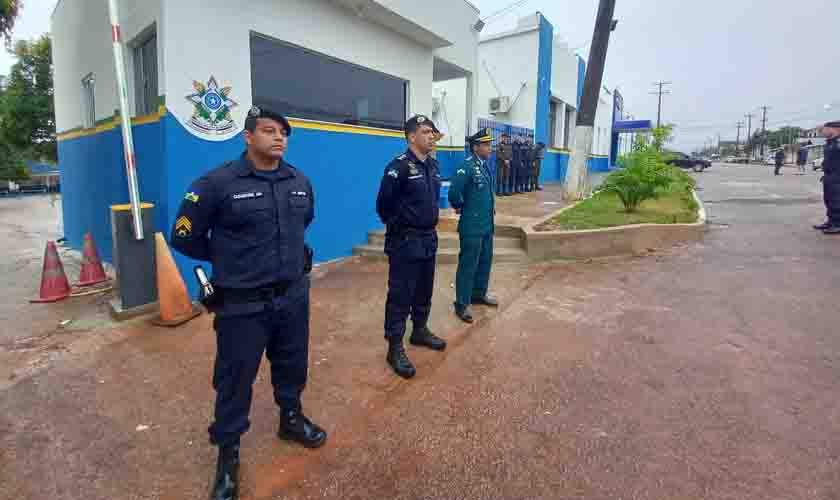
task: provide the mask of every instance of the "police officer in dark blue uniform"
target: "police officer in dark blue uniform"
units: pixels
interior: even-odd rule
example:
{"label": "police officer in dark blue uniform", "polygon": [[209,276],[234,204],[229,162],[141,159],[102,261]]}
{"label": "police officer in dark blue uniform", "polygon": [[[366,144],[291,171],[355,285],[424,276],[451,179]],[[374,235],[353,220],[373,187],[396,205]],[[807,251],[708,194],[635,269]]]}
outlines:
{"label": "police officer in dark blue uniform", "polygon": [[301,395],[307,380],[309,333],[309,299],[312,252],[304,242],[304,232],[314,218],[314,193],[307,176],[283,160],[291,129],[286,117],[254,106],[246,117],[244,137],[248,150],[239,158],[210,171],[193,183],[181,204],[172,232],[171,243],[176,250],[192,258],[212,262],[213,270],[215,328],[217,335],[217,352],[213,380],[216,393],[215,420],[209,428],[211,442],[220,448],[211,500],[230,500],[238,498],[239,441],[241,435],[248,430],[252,388],[263,354],[269,359],[275,401],[280,408],[279,437],[312,448],[323,446],[327,433],[310,421],[302,412]]}
{"label": "police officer in dark blue uniform", "polygon": [[827,211],[827,219],[825,223],[815,226],[815,229],[821,230],[826,234],[840,234],[840,121],[827,122],[822,130],[826,140],[823,162],[823,182],[824,200]]}
{"label": "police officer in dark blue uniform", "polygon": [[396,373],[403,378],[412,378],[417,371],[406,355],[403,344],[407,317],[411,314],[413,326],[409,341],[413,344],[441,351],[445,349],[446,342],[433,334],[427,327],[434,285],[435,261],[438,243],[436,229],[438,221],[441,180],[437,162],[429,155],[434,146],[434,138],[438,130],[428,117],[418,114],[405,123],[405,134],[409,146],[407,151],[390,162],[385,169],[376,203],[377,213],[386,226],[385,252],[389,260],[388,292],[385,315],[385,337],[389,345],[386,360]]}

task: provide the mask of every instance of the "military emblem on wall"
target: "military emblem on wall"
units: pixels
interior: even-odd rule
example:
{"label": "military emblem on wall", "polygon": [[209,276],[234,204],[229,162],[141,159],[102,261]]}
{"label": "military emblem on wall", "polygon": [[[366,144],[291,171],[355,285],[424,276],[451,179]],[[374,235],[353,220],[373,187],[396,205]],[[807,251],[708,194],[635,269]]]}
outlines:
{"label": "military emblem on wall", "polygon": [[212,135],[224,135],[234,131],[236,127],[231,115],[231,110],[239,105],[230,98],[231,86],[219,88],[216,80],[212,75],[206,85],[197,81],[192,82],[195,92],[186,96],[186,99],[194,105],[194,112],[188,123],[193,129],[203,134]]}

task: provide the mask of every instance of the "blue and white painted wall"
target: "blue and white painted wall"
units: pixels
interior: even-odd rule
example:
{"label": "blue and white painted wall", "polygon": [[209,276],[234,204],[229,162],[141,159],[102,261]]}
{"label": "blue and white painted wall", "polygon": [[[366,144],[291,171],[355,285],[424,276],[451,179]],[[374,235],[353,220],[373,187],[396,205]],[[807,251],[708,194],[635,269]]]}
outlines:
{"label": "blue and white painted wall", "polygon": [[[128,58],[130,97],[134,96],[133,46],[152,35],[156,38],[158,95],[161,105],[156,112],[132,119],[142,201],[155,203],[155,229],[167,233],[189,184],[208,170],[243,152],[242,127],[253,98],[251,35],[256,34],[405,82],[405,114],[431,113],[433,68],[439,60],[468,74],[473,74],[478,35],[472,30],[479,13],[468,1],[437,0],[416,4],[374,0],[363,13],[352,10],[354,2],[342,0],[254,0],[246,10],[224,0],[151,0],[147,2],[120,0]],[[112,260],[110,205],[128,202],[120,126],[114,114],[117,104],[106,0],[60,0],[52,19],[56,76],[56,116],[62,181],[65,235],[71,245],[80,249],[84,233],[91,231],[105,260]],[[381,225],[375,213],[375,197],[386,164],[406,149],[402,131],[293,118],[288,161],[303,171],[312,181],[316,196],[316,218],[307,235],[319,262],[350,255],[353,247],[364,242],[368,231]],[[211,76],[231,113],[214,128],[202,130],[195,126],[196,94],[210,87]],[[87,100],[82,79],[94,75],[95,126],[85,126]],[[442,148],[438,155],[444,165],[457,164],[459,148]],[[182,256],[175,256],[185,276],[192,263]],[[226,18],[224,29],[202,29]],[[132,98],[132,116],[138,115]],[[448,16],[433,16],[446,10]]]}
{"label": "blue and white painted wall", "polygon": [[[571,50],[544,15],[538,13],[519,19],[514,29],[484,36],[478,46],[479,68],[475,108],[477,117],[534,131],[535,141],[542,142],[549,146],[542,173],[544,182],[562,182],[573,143],[576,119],[586,68],[584,61]],[[593,154],[589,164],[592,171],[607,171],[609,167],[611,109],[612,99],[608,91],[604,89],[596,118],[593,142]],[[457,84],[453,82],[435,82],[433,90],[439,95],[445,95],[448,103],[446,116],[455,131],[466,129],[466,115],[450,112],[462,108]],[[502,108],[493,110],[490,106],[492,100],[501,100]]]}

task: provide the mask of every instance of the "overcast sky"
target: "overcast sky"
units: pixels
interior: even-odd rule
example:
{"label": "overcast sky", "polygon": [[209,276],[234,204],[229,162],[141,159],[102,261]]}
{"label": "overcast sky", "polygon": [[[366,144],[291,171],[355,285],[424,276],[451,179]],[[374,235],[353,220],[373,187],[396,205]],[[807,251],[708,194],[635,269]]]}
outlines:
{"label": "overcast sky", "polygon": [[[620,24],[612,37],[607,61],[605,83],[610,88],[618,87],[624,96],[626,110],[637,118],[656,119],[656,97],[650,94],[654,80],[673,81],[663,105],[663,120],[677,124],[676,147],[689,150],[720,133],[724,139],[735,139],[737,121],[746,121],[745,114],[754,112],[753,129],[760,126],[760,106],[769,105],[768,126],[774,128],[790,123],[810,128],[830,119],[840,119],[840,72],[837,25],[840,8],[835,0],[811,0],[798,4],[785,0],[617,0],[616,16]],[[582,47],[581,54],[586,58],[599,0],[527,0],[525,4],[486,26],[484,34],[513,27],[517,18],[540,10],[554,26],[555,34],[563,37],[572,47]],[[49,30],[50,16],[56,0],[26,0],[23,13],[16,23],[15,37],[33,38]],[[511,4],[514,0],[472,0],[485,17]],[[14,60],[4,52],[0,57],[0,74],[6,73]],[[834,105],[830,112],[824,109],[829,103]]]}

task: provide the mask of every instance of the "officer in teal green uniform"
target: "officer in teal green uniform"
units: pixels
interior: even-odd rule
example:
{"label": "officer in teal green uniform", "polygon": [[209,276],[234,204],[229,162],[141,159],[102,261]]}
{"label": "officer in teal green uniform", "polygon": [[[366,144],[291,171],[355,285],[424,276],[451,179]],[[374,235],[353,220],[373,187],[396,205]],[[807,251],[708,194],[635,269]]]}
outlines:
{"label": "officer in teal green uniform", "polygon": [[458,317],[468,323],[473,323],[473,318],[470,309],[471,304],[498,307],[498,302],[487,295],[493,252],[495,200],[494,195],[494,181],[487,163],[492,151],[492,131],[488,128],[480,131],[467,139],[470,144],[472,154],[458,168],[451,184],[448,196],[451,206],[460,212],[460,218],[458,228],[460,239],[460,252],[456,280],[456,293],[455,312]]}

